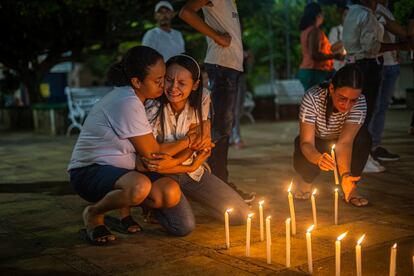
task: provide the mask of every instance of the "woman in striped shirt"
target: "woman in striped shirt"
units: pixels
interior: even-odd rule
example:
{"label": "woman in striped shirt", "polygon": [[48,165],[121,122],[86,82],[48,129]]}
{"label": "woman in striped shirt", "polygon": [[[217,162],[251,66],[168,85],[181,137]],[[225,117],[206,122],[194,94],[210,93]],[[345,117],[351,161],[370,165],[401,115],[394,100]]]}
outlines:
{"label": "woman in striped shirt", "polygon": [[[295,139],[294,168],[301,177],[300,189],[296,192],[296,197],[304,199],[309,198],[313,180],[322,171],[332,171],[337,165],[345,200],[358,207],[367,205],[368,201],[357,194],[355,189],[369,154],[371,139],[366,127],[362,127],[366,116],[366,106],[365,97],[361,94],[363,82],[363,75],[356,65],[350,64],[340,69],[332,78],[331,82],[312,87],[305,94],[302,100],[299,117],[300,121],[300,135]],[[336,144],[336,164],[329,154],[332,144]]]}

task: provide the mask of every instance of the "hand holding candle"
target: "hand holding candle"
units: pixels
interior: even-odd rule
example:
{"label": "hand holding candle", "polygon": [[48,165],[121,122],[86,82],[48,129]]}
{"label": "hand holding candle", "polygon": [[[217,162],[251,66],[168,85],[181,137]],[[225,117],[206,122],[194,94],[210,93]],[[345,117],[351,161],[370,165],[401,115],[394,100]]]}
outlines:
{"label": "hand holding candle", "polygon": [[356,248],[355,246],[356,256],[356,266],[357,276],[361,276],[362,274],[362,269],[361,252],[361,244],[365,237],[365,234],[361,236],[357,243]]}
{"label": "hand holding candle", "polygon": [[226,210],[224,216],[225,214],[225,232],[226,244],[226,248],[229,249],[230,247],[229,229],[229,214],[232,210],[232,208]]}
{"label": "hand holding candle", "polygon": [[309,274],[313,274],[313,265],[312,254],[311,237],[311,231],[313,230],[314,226],[313,224],[312,226],[307,229],[306,236],[307,249],[308,265],[308,270]]}
{"label": "hand holding candle", "polygon": [[263,226],[264,222],[263,211],[263,206],[264,200],[263,200],[259,202],[259,211],[260,227],[260,241],[263,241],[264,239],[264,224]]}
{"label": "hand holding candle", "polygon": [[268,216],[266,219],[266,248],[267,264],[271,264],[271,237],[270,226],[270,222],[271,216]]}
{"label": "hand holding candle", "polygon": [[315,188],[312,193],[311,198],[312,209],[313,219],[314,227],[317,228],[317,221],[316,206],[316,202],[315,197],[317,190],[316,188]]}
{"label": "hand holding candle", "polygon": [[247,220],[246,237],[246,256],[249,257],[250,255],[250,246],[251,228],[251,219],[254,214],[255,213],[251,213],[250,215],[249,213]]}
{"label": "hand holding candle", "polygon": [[341,264],[341,241],[347,234],[347,232],[344,233],[337,237],[337,239],[335,243],[335,255],[336,259],[335,266],[335,274],[336,276],[340,276]]}
{"label": "hand holding candle", "polygon": [[296,225],[295,212],[293,198],[291,191],[292,185],[293,185],[293,181],[292,180],[288,189],[288,199],[290,212],[291,220],[292,235],[296,235]]}
{"label": "hand holding candle", "polygon": [[331,156],[335,163],[334,174],[335,180],[335,184],[338,185],[339,185],[339,180],[337,167],[336,162],[335,145],[335,143],[331,148]]}

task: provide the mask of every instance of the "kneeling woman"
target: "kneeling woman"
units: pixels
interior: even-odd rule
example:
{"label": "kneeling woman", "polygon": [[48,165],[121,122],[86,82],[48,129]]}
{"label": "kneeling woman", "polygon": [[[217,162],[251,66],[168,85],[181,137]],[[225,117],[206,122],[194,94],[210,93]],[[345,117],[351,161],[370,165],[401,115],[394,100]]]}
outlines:
{"label": "kneeling woman", "polygon": [[[343,191],[346,201],[358,207],[367,205],[368,201],[358,195],[355,188],[367,160],[371,142],[371,138],[367,130],[363,125],[366,114],[366,106],[365,97],[361,94],[363,83],[363,75],[356,65],[349,64],[339,70],[334,76],[331,82],[313,87],[305,93],[300,108],[300,135],[295,139],[294,168],[301,178],[296,197],[305,199],[310,196],[313,181],[320,172],[333,170],[337,166]],[[332,144],[336,144],[336,164],[329,154]]]}
{"label": "kneeling woman", "polygon": [[[199,64],[190,56],[182,54],[173,57],[168,60],[165,81],[165,93],[160,99],[147,101],[146,107],[148,116],[153,128],[154,134],[160,142],[172,142],[183,138],[187,132],[198,132],[201,139],[191,142],[191,146],[177,154],[175,158],[180,159],[183,165],[163,170],[158,168],[158,162],[169,157],[160,155],[158,160],[143,159],[147,169],[170,175],[178,182],[183,193],[182,198],[188,197],[200,203],[209,210],[211,215],[218,219],[223,220],[225,209],[233,208],[230,218],[230,224],[243,224],[249,212],[249,207],[237,193],[217,177],[210,173],[205,162],[194,162],[193,158],[202,157],[197,161],[204,161],[209,155],[212,146],[210,136],[210,123],[209,119],[210,95],[208,89],[203,89]],[[181,223],[185,228],[183,232],[190,232],[195,226],[195,219],[191,208],[187,201],[181,199],[180,204],[169,210],[170,216],[182,221]]]}
{"label": "kneeling woman", "polygon": [[[108,78],[116,87],[94,106],[86,120],[76,143],[68,169],[70,176],[70,181],[76,192],[83,198],[92,203],[84,209],[83,218],[86,229],[86,237],[92,244],[103,244],[115,239],[115,236],[108,231],[104,224],[104,214],[109,210],[120,209],[120,224],[130,233],[139,231],[140,227],[130,216],[129,210],[131,206],[141,205],[153,208],[170,208],[178,204],[181,194],[180,188],[173,179],[140,173],[135,169],[137,155],[149,158],[153,152],[165,152],[173,155],[188,147],[188,136],[174,144],[158,144],[153,135],[151,126],[146,117],[144,101],[149,98],[156,98],[163,94],[165,66],[162,56],[150,47],[139,46],[130,49],[125,55],[120,63],[112,66],[108,74]],[[168,221],[164,226],[168,229]]]}

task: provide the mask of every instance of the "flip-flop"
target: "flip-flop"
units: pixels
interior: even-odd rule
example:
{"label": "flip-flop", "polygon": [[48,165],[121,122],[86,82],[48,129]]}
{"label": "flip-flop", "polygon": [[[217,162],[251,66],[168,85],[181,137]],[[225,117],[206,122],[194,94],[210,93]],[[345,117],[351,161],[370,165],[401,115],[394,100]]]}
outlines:
{"label": "flip-flop", "polygon": [[295,199],[304,200],[308,200],[311,196],[311,192],[307,191],[308,192],[304,192],[300,190],[298,190],[294,192],[294,197]]}
{"label": "flip-flop", "polygon": [[[125,234],[135,234],[142,231],[142,226],[137,223],[131,216],[124,217],[124,218],[120,220],[116,218],[109,216],[105,216],[104,221],[107,226],[112,230]],[[134,226],[138,226],[138,230],[136,231],[130,231],[129,228]]]}
{"label": "flip-flop", "polygon": [[[349,198],[349,203],[355,207],[365,207],[369,205],[369,201],[365,198],[361,196],[351,196],[350,200]],[[366,200],[366,203],[362,202],[362,200]]]}
{"label": "flip-flop", "polygon": [[[79,230],[79,234],[81,239],[88,242],[93,245],[100,246],[105,246],[110,244],[115,241],[114,240],[110,240],[107,238],[112,236],[116,238],[106,227],[105,225],[100,225],[91,230],[85,229],[83,229]],[[102,238],[106,238],[103,240],[98,240]]]}

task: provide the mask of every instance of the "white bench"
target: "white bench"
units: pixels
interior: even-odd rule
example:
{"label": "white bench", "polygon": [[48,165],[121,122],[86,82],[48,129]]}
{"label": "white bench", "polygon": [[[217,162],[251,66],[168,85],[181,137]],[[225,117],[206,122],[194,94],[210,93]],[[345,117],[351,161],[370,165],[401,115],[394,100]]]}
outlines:
{"label": "white bench", "polygon": [[67,97],[68,105],[68,118],[70,119],[71,123],[68,128],[66,134],[69,136],[73,128],[78,128],[80,131],[84,121],[87,115],[94,105],[110,91],[112,90],[112,87],[97,87],[83,88],[79,88],[65,87],[65,93]]}

